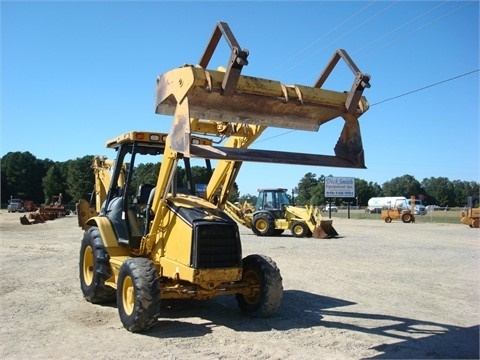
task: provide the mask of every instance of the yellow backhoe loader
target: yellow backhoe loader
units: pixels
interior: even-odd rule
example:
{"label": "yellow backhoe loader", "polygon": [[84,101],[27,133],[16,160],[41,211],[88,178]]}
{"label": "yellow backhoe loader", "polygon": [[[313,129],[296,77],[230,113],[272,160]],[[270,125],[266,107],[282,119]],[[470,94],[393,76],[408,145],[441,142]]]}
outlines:
{"label": "yellow backhoe loader", "polygon": [[[275,262],[269,256],[256,254],[243,257],[238,226],[224,210],[231,187],[244,161],[253,161],[324,166],[364,168],[363,150],[358,119],[369,107],[362,93],[369,85],[369,76],[361,73],[343,49],[337,51],[313,87],[297,85],[288,86],[276,81],[241,75],[242,68],[247,64],[248,51],[241,49],[227,24],[218,22],[198,66],[186,66],[169,71],[156,79],[155,113],[173,116],[173,123],[168,136],[154,132],[128,132],[107,142],[107,148],[115,150],[117,155],[110,174],[110,181],[97,215],[87,219],[80,251],[80,283],[84,298],[93,303],[116,301],[121,322],[126,329],[133,332],[143,331],[155,325],[160,317],[160,303],[162,299],[207,299],[222,295],[234,295],[241,310],[250,316],[268,316],[275,312],[281,304],[283,289],[281,273]],[[343,118],[344,126],[333,155],[321,155],[261,150],[248,148],[268,126],[302,130],[317,131],[322,124],[339,117]],[[198,158],[218,161],[203,198],[178,192],[174,185],[178,161]],[[337,92],[320,88],[340,59],[344,59],[355,74],[351,90]],[[144,156],[161,156],[161,164],[156,184],[141,184],[138,190],[133,188],[137,159]],[[231,55],[225,70],[207,70],[208,63],[222,35],[230,46]],[[195,134],[214,140],[196,139]]]}
{"label": "yellow backhoe loader", "polygon": [[332,220],[324,220],[317,206],[310,206],[300,207],[291,205],[290,200],[287,195],[287,189],[279,188],[272,189],[260,189],[257,197],[257,201],[254,207],[237,206],[232,203],[227,201],[225,211],[238,222],[251,229],[257,236],[277,236],[282,234],[286,230],[290,230],[294,237],[313,237],[322,239],[334,237],[338,235],[332,224]]}

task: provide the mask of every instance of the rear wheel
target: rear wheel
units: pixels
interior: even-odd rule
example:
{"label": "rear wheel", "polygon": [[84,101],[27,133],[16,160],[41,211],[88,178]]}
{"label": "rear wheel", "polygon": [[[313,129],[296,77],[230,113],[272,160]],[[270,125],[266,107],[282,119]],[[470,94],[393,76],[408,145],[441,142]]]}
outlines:
{"label": "rear wheel", "polygon": [[240,308],[245,314],[256,317],[264,317],[269,316],[275,312],[279,307],[281,303],[283,292],[282,278],[279,270],[275,262],[270,257],[259,255],[249,255],[242,260],[243,264],[243,272],[242,281],[247,283],[251,291],[249,295],[241,294],[237,294],[236,298]]}
{"label": "rear wheel", "polygon": [[117,298],[117,304],[120,318],[125,328],[132,332],[138,332],[146,330],[152,327],[157,323],[160,312],[160,284],[156,269],[151,261],[146,258],[132,258],[124,262],[121,267],[118,275]]}
{"label": "rear wheel", "polygon": [[293,224],[291,228],[292,235],[295,237],[301,238],[306,236],[309,234],[309,230],[308,226],[304,223],[300,222],[297,222]]}
{"label": "rear wheel", "polygon": [[473,219],[471,222],[470,227],[475,228],[479,228],[480,226],[480,220],[478,219]]}
{"label": "rear wheel", "polygon": [[261,213],[254,217],[253,222],[253,227],[252,229],[255,234],[259,236],[272,236],[275,232],[275,224],[274,220],[270,215],[263,213]]}
{"label": "rear wheel", "polygon": [[402,218],[401,218],[404,223],[409,223],[414,222],[414,216],[412,214],[406,213],[402,215]]}
{"label": "rear wheel", "polygon": [[104,284],[112,275],[109,262],[109,256],[106,250],[97,227],[91,227],[85,231],[83,239],[81,243],[79,267],[81,290],[86,300],[93,303],[111,302],[115,301],[115,289]]}

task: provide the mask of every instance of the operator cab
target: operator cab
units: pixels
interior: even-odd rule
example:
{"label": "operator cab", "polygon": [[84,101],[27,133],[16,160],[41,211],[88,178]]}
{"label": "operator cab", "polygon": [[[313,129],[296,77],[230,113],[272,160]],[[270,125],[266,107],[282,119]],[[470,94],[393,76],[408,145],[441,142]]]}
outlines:
{"label": "operator cab", "polygon": [[[101,216],[106,216],[111,222],[119,243],[134,248],[138,248],[141,240],[148,230],[147,219],[148,202],[154,190],[159,168],[150,176],[152,184],[137,184],[136,167],[141,163],[151,164],[154,169],[154,164],[159,162],[157,156],[164,154],[166,134],[146,132],[130,132],[107,142],[107,148],[112,148],[117,151],[116,164],[125,164],[125,167],[119,166],[114,167],[109,188],[105,202],[102,207]],[[125,174],[125,180],[123,185],[119,178]]]}
{"label": "operator cab", "polygon": [[271,212],[274,216],[274,218],[283,218],[285,214],[285,206],[291,205],[290,200],[287,195],[287,189],[278,188],[274,189],[259,189],[255,210],[255,212],[260,211],[266,211]]}
{"label": "operator cab", "polygon": [[[129,132],[107,142],[107,148],[111,148],[117,151],[116,164],[121,164],[125,166],[114,166],[109,187],[106,198],[101,210],[100,216],[104,216],[109,219],[115,232],[119,244],[127,246],[133,249],[138,249],[142,238],[148,234],[150,222],[153,218],[152,205],[159,174],[161,158],[158,157],[164,154],[167,134],[150,132]],[[139,164],[147,164],[148,174],[135,174]],[[191,141],[206,143],[212,142],[209,140],[192,136]],[[191,182],[191,173],[187,170],[187,177]],[[175,194],[178,190],[174,188],[170,191]],[[187,164],[188,158],[184,158]],[[188,170],[190,166],[185,166]],[[125,180],[121,181],[124,176]]]}

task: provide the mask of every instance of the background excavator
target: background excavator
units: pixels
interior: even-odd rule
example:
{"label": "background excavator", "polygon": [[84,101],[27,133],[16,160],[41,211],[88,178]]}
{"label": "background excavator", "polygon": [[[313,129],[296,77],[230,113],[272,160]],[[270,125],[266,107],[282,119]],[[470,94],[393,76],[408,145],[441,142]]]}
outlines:
{"label": "background excavator", "polygon": [[[250,316],[270,316],[281,304],[283,289],[281,273],[275,262],[267,255],[253,254],[242,258],[242,252],[238,224],[224,211],[231,188],[244,161],[270,162],[287,164],[365,168],[358,118],[368,109],[368,104],[362,93],[369,85],[369,76],[360,72],[344,50],[337,51],[313,87],[294,85],[288,86],[276,81],[241,75],[242,68],[247,65],[248,50],[241,49],[227,24],[218,22],[198,66],[182,66],[157,77],[155,104],[155,113],[174,116],[169,135],[153,132],[127,132],[107,142],[107,148],[115,150],[117,155],[110,171],[108,189],[106,177],[96,192],[101,195],[96,204],[98,213],[80,224],[86,229],[80,246],[80,286],[85,299],[93,303],[116,301],[121,322],[126,329],[133,332],[143,331],[155,325],[160,315],[161,299],[207,299],[222,295],[234,295],[241,310]],[[316,132],[322,124],[339,117],[343,118],[344,126],[333,155],[321,155],[249,149],[250,145],[270,126]],[[188,164],[191,157],[217,161],[203,198],[177,192],[175,178],[178,162],[183,159]],[[355,75],[351,90],[339,92],[321,89],[322,85],[340,59],[344,59]],[[160,170],[155,184],[143,184],[134,190],[135,166],[142,156],[161,156]],[[206,69],[211,57],[222,35],[230,46],[231,54],[225,69],[215,70]]]}

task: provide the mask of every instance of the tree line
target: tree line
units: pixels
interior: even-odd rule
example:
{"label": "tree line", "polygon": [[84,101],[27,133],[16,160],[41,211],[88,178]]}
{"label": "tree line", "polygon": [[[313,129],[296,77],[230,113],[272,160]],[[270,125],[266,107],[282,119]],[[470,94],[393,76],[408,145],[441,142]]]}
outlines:
{"label": "tree line", "polygon": [[[94,175],[91,167],[94,156],[90,155],[63,162],[57,162],[47,159],[42,160],[37,158],[29,152],[9,152],[1,158],[1,203],[6,204],[11,197],[26,200],[30,200],[38,204],[45,204],[51,202],[54,196],[62,194],[64,204],[75,204],[79,199],[84,198],[88,199],[94,188]],[[353,205],[366,206],[370,197],[385,196],[404,196],[408,198],[413,195],[418,198],[422,198],[425,204],[454,207],[466,205],[467,197],[473,197],[475,207],[479,205],[480,184],[474,181],[450,180],[444,177],[436,177],[425,178],[420,182],[411,175],[404,175],[390,180],[381,185],[361,179],[355,179],[355,186],[356,198],[324,198],[324,174],[318,177],[310,172],[304,175],[290,195],[298,206],[307,204],[320,205],[330,202],[340,205],[348,202]],[[135,188],[144,183],[156,184],[160,163],[141,164],[136,168],[133,180]],[[192,166],[191,171],[194,184],[205,184],[209,182],[210,174],[206,167]],[[249,201],[253,204],[256,200],[256,194],[241,194],[235,183],[228,200],[235,202]],[[177,189],[192,189],[185,169],[178,166],[176,181]]]}
{"label": "tree line", "polygon": [[435,177],[425,178],[420,182],[413,176],[408,174],[394,178],[380,185],[374,182],[368,182],[362,179],[355,178],[355,198],[327,198],[324,196],[325,192],[325,176],[323,175],[317,178],[315,174],[311,173],[307,173],[300,181],[294,191],[296,195],[296,204],[306,205],[307,204],[317,205],[332,202],[339,206],[348,203],[355,205],[366,207],[369,199],[373,197],[390,196],[404,196],[408,198],[414,196],[422,200],[425,205],[437,205],[441,207],[464,207],[467,203],[467,198],[471,196],[473,201],[474,206],[478,207],[479,203],[480,184],[474,181],[450,180],[445,177]]}
{"label": "tree line", "polygon": [[[55,162],[48,159],[42,160],[37,158],[29,152],[9,152],[1,158],[1,204],[6,204],[10,198],[19,198],[25,200],[30,200],[37,204],[48,204],[53,201],[53,197],[62,194],[63,203],[73,205],[81,198],[90,200],[91,194],[94,190],[95,180],[92,166],[94,155],[90,155],[63,162]],[[137,166],[133,176],[133,190],[141,184],[156,184],[161,163],[145,163]],[[178,166],[176,174],[176,187],[181,192],[190,192],[196,189],[192,189],[186,169]],[[194,184],[207,184],[210,178],[210,173],[206,167],[198,166],[191,166],[191,173]],[[231,198],[236,200],[239,196],[238,188],[235,183],[231,193]]]}

